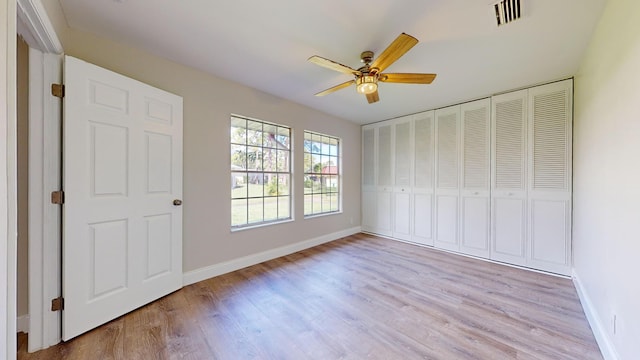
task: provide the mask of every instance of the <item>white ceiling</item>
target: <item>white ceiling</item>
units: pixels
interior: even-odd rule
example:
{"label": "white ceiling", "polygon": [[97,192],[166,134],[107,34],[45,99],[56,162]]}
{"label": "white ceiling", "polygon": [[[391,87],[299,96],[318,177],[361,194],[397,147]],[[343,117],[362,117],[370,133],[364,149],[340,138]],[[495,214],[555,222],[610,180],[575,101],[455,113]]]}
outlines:
{"label": "white ceiling", "polygon": [[[201,0],[60,0],[69,26],[137,47],[166,58],[357,123],[368,123],[467,101],[518,88],[568,77],[575,74],[606,0],[522,0],[523,18],[498,29],[490,0],[321,0],[313,1],[291,0],[243,0],[223,1]],[[399,60],[388,68],[386,72],[418,72],[439,74],[432,85],[381,83],[379,103],[370,104],[351,87],[323,97],[314,97],[315,93],[351,79],[350,76],[319,67],[306,61],[311,55],[319,55],[355,68],[360,67],[359,58],[361,51],[371,50],[378,54],[403,31],[417,38],[421,41]]]}

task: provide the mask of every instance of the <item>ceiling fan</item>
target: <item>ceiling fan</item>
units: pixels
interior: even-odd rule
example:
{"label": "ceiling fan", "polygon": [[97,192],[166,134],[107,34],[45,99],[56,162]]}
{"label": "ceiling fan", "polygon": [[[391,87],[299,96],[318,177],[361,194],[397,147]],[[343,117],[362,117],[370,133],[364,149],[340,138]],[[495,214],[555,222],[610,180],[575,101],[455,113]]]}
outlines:
{"label": "ceiling fan", "polygon": [[307,59],[312,63],[340,72],[355,76],[355,79],[340,84],[315,94],[315,96],[324,96],[355,84],[357,92],[366,95],[368,102],[373,103],[379,101],[378,86],[378,82],[422,84],[428,84],[432,83],[437,74],[407,73],[383,73],[383,71],[407,52],[418,43],[417,39],[410,35],[402,33],[384,50],[380,56],[373,60],[374,53],[371,51],[365,51],[361,53],[361,61],[365,64],[357,70],[347,66],[319,56],[315,55]]}

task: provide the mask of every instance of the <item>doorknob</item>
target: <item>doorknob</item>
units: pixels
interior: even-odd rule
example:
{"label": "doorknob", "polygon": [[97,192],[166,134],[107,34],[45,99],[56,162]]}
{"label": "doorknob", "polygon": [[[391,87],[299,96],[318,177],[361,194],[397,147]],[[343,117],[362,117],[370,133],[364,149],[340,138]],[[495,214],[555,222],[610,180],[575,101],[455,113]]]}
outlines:
{"label": "doorknob", "polygon": [[173,201],[173,205],[175,206],[179,206],[182,205],[182,200],[178,199],[174,199]]}

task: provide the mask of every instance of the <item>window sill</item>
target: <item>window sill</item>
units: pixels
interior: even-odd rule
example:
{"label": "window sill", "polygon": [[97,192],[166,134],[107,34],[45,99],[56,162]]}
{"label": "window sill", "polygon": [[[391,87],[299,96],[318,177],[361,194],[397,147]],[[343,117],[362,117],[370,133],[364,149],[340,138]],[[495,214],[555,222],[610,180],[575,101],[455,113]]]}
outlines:
{"label": "window sill", "polygon": [[249,225],[241,227],[232,227],[230,230],[232,233],[247,230],[265,227],[281,224],[292,222],[295,220],[291,218],[287,219],[276,221],[266,223],[262,223],[253,225]]}
{"label": "window sill", "polygon": [[340,211],[330,212],[317,214],[309,215],[305,215],[304,218],[305,220],[310,219],[327,216],[336,215],[342,214],[343,212],[341,209]]}

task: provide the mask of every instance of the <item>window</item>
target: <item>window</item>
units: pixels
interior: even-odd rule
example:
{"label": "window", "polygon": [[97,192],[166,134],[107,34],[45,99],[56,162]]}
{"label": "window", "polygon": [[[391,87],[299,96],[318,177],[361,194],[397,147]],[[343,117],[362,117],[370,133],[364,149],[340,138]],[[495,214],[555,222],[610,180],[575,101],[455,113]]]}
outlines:
{"label": "window", "polygon": [[291,183],[291,153],[290,149],[291,139],[291,129],[285,126],[265,122],[232,115],[230,131],[231,159],[231,227],[235,228],[275,222],[291,219],[291,199],[290,195]]}
{"label": "window", "polygon": [[336,212],[340,212],[340,140],[336,137],[305,131],[304,134],[304,165],[305,169],[304,180],[304,215],[308,216]]}

